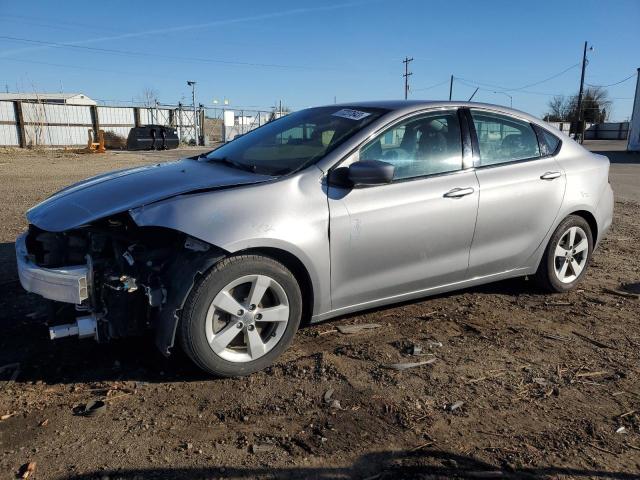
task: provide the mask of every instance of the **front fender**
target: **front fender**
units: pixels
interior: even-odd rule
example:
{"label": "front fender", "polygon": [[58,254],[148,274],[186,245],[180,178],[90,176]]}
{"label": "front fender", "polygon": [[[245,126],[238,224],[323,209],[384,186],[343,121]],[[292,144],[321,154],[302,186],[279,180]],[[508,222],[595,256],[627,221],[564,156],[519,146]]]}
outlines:
{"label": "front fender", "polygon": [[154,324],[156,345],[164,356],[168,356],[174,344],[180,314],[189,295],[199,276],[204,274],[228,253],[215,247],[205,254],[194,252],[181,252],[175,259],[164,276],[164,286],[166,290],[166,302],[156,316]]}
{"label": "front fender", "polygon": [[327,199],[320,182],[322,172],[315,166],[296,175],[272,182],[208,192],[179,196],[131,210],[130,215],[138,226],[161,226],[177,230],[204,241],[231,253],[257,248],[276,248],[294,255],[305,266],[312,284],[314,301],[313,316],[331,310],[330,291],[329,223]]}

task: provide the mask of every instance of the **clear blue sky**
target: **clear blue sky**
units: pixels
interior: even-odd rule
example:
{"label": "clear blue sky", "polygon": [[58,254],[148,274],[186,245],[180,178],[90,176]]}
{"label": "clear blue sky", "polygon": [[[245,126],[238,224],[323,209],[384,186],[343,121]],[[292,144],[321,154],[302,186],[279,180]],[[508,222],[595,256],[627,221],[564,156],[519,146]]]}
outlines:
{"label": "clear blue sky", "polygon": [[[410,98],[447,99],[449,74],[462,78],[454,83],[454,99],[468,99],[478,84],[482,87],[473,100],[509,104],[509,97],[492,91],[521,88],[570,69],[552,80],[521,90],[510,90],[514,107],[542,116],[551,94],[576,94],[580,77],[579,64],[585,39],[593,45],[585,81],[592,84],[611,84],[633,74],[640,65],[640,1],[503,1],[339,0],[317,1],[287,0],[218,2],[132,1],[125,2],[31,1],[0,0],[0,75],[0,89],[25,92],[50,91],[82,92],[93,98],[123,102],[138,98],[145,87],[156,89],[162,102],[192,101],[185,80],[197,80],[197,101],[211,107],[214,99],[230,98],[232,105],[269,107],[278,100],[295,109],[321,104],[361,100],[402,98],[403,93],[402,60],[406,55],[413,57]],[[614,101],[612,120],[624,120],[630,115],[635,84],[634,78],[608,89]]]}

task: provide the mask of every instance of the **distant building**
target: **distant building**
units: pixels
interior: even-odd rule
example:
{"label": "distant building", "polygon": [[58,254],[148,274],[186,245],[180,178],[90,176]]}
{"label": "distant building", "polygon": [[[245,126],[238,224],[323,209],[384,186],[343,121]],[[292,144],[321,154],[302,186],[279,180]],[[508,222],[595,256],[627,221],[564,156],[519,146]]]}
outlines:
{"label": "distant building", "polygon": [[97,105],[96,101],[81,93],[0,93],[0,101],[17,101],[15,100],[29,101],[52,104],[84,105],[87,106]]}

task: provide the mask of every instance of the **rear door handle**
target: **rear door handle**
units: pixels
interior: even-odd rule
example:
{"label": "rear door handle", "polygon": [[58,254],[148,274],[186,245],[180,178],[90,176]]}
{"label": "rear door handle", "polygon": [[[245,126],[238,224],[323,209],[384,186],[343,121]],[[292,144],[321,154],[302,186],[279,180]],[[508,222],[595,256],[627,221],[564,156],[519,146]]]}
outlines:
{"label": "rear door handle", "polygon": [[470,187],[463,188],[459,187],[451,190],[447,192],[443,195],[445,198],[457,198],[464,197],[464,196],[472,194],[474,192],[474,188]]}
{"label": "rear door handle", "polygon": [[545,180],[552,180],[557,178],[561,176],[561,172],[555,171],[549,171],[544,173],[544,174],[540,176],[540,179]]}

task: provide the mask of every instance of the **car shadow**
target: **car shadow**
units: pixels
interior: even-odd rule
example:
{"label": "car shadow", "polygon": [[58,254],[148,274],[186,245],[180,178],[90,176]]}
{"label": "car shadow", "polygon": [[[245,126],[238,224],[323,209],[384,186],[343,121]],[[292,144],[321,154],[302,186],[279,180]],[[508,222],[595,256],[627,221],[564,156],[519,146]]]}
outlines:
{"label": "car shadow", "polygon": [[466,455],[460,455],[441,450],[422,449],[417,451],[388,451],[369,453],[361,456],[352,465],[345,467],[295,467],[289,468],[216,466],[212,467],[178,468],[167,467],[131,469],[105,470],[65,477],[69,480],[78,480],[82,478],[155,479],[227,478],[242,479],[294,479],[343,480],[353,478],[367,478],[379,480],[390,479],[457,478],[483,478],[536,479],[561,476],[580,478],[637,479],[637,473],[615,472],[593,469],[583,469],[548,466],[544,467],[526,467],[516,468],[512,466],[498,467]]}
{"label": "car shadow", "polygon": [[618,151],[610,150],[612,151],[595,151],[594,153],[603,155],[609,158],[610,163],[615,164],[640,164],[640,152],[636,152]]}
{"label": "car shadow", "polygon": [[[59,339],[54,342],[49,339],[47,321],[51,314],[56,316],[56,323],[62,323],[59,312],[53,310],[52,303],[36,295],[24,292],[17,277],[14,243],[0,243],[0,284],[2,291],[0,298],[0,381],[7,380],[13,373],[11,369],[1,370],[3,365],[20,364],[20,372],[17,382],[34,382],[41,381],[47,384],[90,382],[109,382],[123,380],[153,382],[178,382],[212,380],[210,376],[196,368],[178,347],[174,348],[171,356],[167,358],[160,354],[151,335],[116,340],[106,344],[99,344],[90,340],[80,341],[74,337]],[[431,298],[443,298],[471,291],[483,293],[515,296],[537,292],[533,283],[517,279],[513,279],[460,291],[452,292],[359,312],[335,318],[331,322],[344,321],[354,316],[369,313],[381,313],[397,307],[421,302]],[[309,328],[308,322],[301,328]]]}

